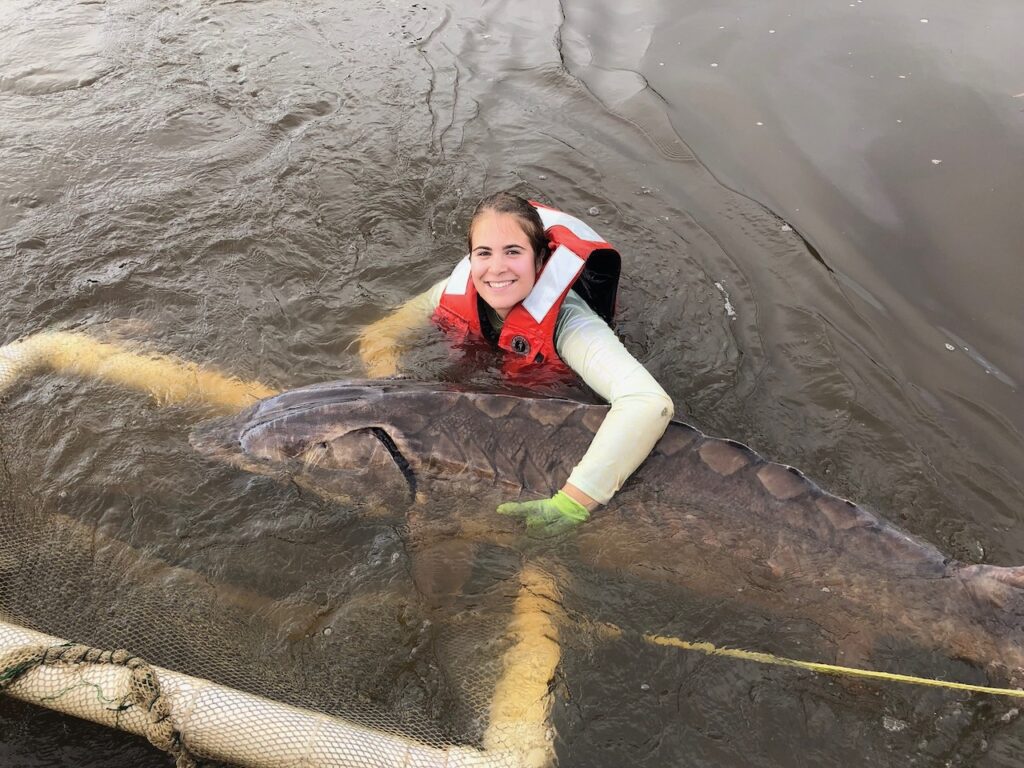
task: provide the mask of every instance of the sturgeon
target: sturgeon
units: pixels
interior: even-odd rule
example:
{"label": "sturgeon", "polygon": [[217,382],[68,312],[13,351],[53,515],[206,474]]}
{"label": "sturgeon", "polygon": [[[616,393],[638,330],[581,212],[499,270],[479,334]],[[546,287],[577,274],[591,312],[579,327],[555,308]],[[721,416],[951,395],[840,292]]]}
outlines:
{"label": "sturgeon", "polygon": [[[686,423],[673,420],[651,454],[609,504],[571,534],[573,546],[584,564],[725,599],[754,601],[760,608],[783,609],[787,617],[806,618],[837,638],[847,660],[855,659],[884,632],[985,669],[995,678],[1016,681],[1024,667],[1024,569],[960,563],[862,507],[824,491],[795,468],[766,460],[740,442],[708,436]],[[199,424],[190,437],[198,451],[251,471],[277,476],[328,497],[359,498],[404,515],[435,499],[470,498],[492,527],[480,536],[509,534],[500,527],[516,525],[492,512],[499,501],[551,495],[562,483],[590,443],[609,407],[558,399],[463,391],[441,385],[400,381],[328,382],[271,396],[233,417]]]}

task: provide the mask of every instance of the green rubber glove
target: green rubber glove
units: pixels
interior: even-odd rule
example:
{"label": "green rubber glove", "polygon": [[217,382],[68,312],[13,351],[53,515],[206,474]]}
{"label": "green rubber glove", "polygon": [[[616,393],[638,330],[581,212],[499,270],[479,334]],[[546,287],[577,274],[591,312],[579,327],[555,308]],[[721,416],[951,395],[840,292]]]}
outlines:
{"label": "green rubber glove", "polygon": [[561,534],[589,519],[589,512],[585,507],[562,491],[558,491],[552,498],[522,502],[506,502],[497,507],[498,514],[520,517],[525,520],[528,535],[539,537],[549,537]]}

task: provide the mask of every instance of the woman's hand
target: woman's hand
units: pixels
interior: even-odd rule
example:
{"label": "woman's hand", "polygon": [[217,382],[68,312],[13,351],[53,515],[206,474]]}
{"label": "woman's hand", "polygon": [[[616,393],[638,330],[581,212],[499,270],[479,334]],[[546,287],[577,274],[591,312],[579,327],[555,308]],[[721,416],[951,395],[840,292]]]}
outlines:
{"label": "woman's hand", "polygon": [[[564,488],[550,498],[523,502],[509,502],[499,505],[497,509],[497,513],[523,518],[526,523],[527,533],[532,536],[544,538],[560,535],[589,519],[589,508],[570,496]],[[579,495],[586,496],[573,487]]]}

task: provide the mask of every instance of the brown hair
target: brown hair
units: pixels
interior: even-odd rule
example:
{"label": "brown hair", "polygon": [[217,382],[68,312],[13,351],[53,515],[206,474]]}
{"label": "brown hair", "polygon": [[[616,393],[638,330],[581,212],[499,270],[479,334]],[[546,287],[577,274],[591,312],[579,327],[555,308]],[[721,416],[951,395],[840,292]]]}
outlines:
{"label": "brown hair", "polygon": [[515,215],[534,250],[538,270],[548,256],[548,241],[541,218],[536,208],[525,199],[507,192],[499,192],[483,198],[475,207],[467,232],[467,247],[472,252],[472,232],[477,219],[484,213],[490,211]]}

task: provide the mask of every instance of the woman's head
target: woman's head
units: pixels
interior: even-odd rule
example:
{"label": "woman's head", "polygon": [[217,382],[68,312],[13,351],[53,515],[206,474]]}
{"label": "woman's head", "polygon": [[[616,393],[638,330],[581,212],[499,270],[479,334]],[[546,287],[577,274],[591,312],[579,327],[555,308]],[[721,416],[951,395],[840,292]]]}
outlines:
{"label": "woman's head", "polygon": [[474,210],[467,233],[468,248],[471,254],[473,249],[473,235],[474,227],[481,216],[488,212],[511,215],[516,219],[530,243],[538,260],[538,271],[548,254],[548,242],[542,220],[536,208],[523,198],[506,192],[499,192],[481,199]]}
{"label": "woman's head", "polygon": [[548,252],[547,242],[542,221],[535,208],[522,198],[506,193],[497,193],[481,200],[474,211],[467,236],[470,255],[471,277],[478,293],[502,318],[529,294],[536,280],[536,276]]}

